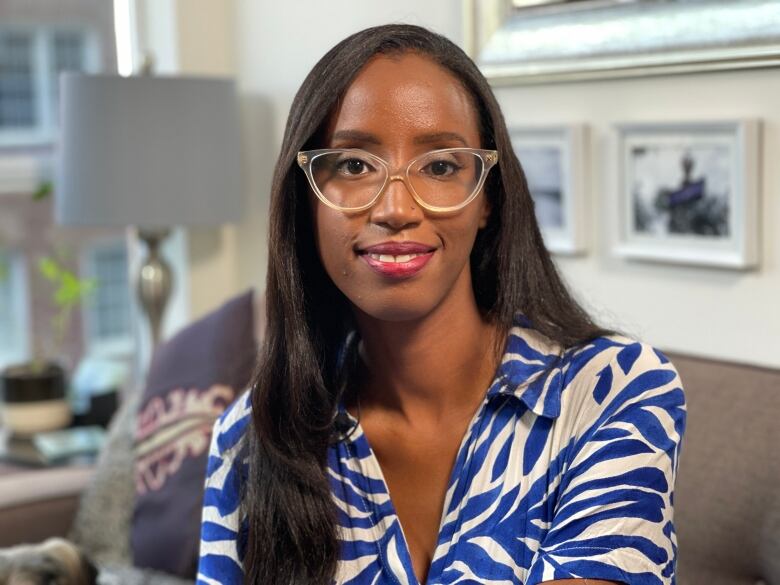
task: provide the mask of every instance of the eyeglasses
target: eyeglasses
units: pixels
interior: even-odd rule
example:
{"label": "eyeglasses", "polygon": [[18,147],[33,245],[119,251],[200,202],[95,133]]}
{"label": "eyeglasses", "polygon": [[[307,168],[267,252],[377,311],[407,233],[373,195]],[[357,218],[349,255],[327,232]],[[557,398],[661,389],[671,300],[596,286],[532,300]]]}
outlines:
{"label": "eyeglasses", "polygon": [[298,152],[297,162],[304,171],[311,187],[318,198],[326,205],[336,210],[350,212],[358,212],[370,208],[378,199],[383,190],[391,181],[398,180],[403,181],[417,203],[423,208],[432,212],[453,212],[461,209],[470,203],[479,193],[490,169],[498,162],[498,151],[468,148],[449,148],[430,151],[412,159],[405,167],[392,174],[389,162],[362,149],[321,149]]}

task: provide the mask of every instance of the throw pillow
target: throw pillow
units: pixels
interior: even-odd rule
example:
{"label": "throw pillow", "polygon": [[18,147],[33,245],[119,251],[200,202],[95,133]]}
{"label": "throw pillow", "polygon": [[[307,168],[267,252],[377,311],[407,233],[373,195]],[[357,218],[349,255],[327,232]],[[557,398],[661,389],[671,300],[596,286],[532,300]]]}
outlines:
{"label": "throw pillow", "polygon": [[136,416],[142,388],[135,388],[124,400],[109,427],[107,439],[98,459],[92,480],[81,497],[69,538],[81,547],[91,560],[100,565],[127,565],[131,563],[130,540],[130,531],[135,493],[133,477],[134,454],[133,450]]}
{"label": "throw pillow", "polygon": [[185,328],[155,350],[148,375],[146,389],[138,410],[135,447],[135,471],[136,499],[131,532],[131,547],[134,565],[188,578],[196,577],[200,520],[206,465],[212,427],[217,417],[249,383],[255,359],[256,344],[254,339],[253,295],[250,291],[228,302],[217,310]]}

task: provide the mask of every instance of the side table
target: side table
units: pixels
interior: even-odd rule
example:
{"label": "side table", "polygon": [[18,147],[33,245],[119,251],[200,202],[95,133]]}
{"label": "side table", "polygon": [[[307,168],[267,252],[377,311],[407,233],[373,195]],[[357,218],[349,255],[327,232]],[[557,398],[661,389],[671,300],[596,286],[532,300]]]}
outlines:
{"label": "side table", "polygon": [[[0,463],[0,548],[18,544],[39,542],[51,536],[66,536],[69,530],[82,493],[91,479],[94,472],[94,466],[90,464],[64,465],[53,467],[42,467],[38,468],[7,463]],[[0,441],[5,442],[5,433],[0,428]]]}

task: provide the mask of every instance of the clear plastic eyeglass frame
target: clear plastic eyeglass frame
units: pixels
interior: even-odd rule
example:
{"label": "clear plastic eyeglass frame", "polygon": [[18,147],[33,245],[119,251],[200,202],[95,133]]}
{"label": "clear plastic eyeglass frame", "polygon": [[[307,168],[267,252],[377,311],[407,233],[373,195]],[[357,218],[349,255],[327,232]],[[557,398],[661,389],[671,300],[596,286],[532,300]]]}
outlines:
{"label": "clear plastic eyeglass frame", "polygon": [[[391,181],[398,180],[402,181],[416,202],[425,210],[436,213],[449,213],[458,211],[470,203],[476,198],[483,186],[489,171],[498,161],[498,154],[496,150],[477,149],[464,147],[431,150],[418,156],[407,162],[405,166],[393,173],[389,163],[380,157],[361,149],[320,149],[297,152],[297,163],[305,173],[312,190],[321,202],[334,210],[351,213],[359,212],[369,209],[375,204]],[[386,172],[385,180],[371,201],[359,207],[341,207],[328,200],[316,184],[313,174],[312,167],[315,160],[320,156],[328,154],[352,152],[358,153],[382,166]],[[425,157],[439,153],[443,154],[465,152],[474,154],[482,160],[482,171],[473,191],[464,201],[455,206],[441,207],[428,204],[419,195],[414,188],[409,173],[414,163]]]}

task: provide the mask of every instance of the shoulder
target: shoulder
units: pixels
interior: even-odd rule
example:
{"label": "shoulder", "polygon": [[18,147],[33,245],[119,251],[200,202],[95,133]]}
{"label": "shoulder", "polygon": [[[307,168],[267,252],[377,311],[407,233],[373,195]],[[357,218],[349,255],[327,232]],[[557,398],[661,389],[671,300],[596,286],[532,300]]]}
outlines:
{"label": "shoulder", "polygon": [[574,373],[591,373],[597,369],[601,370],[607,365],[619,369],[624,375],[628,375],[632,372],[638,373],[650,370],[668,371],[677,374],[676,370],[670,360],[661,350],[646,342],[617,334],[597,337],[587,342],[570,348],[566,351],[565,360]]}
{"label": "shoulder", "polygon": [[[588,414],[595,414],[616,399],[629,399],[629,394],[643,387],[647,391],[662,392],[671,385],[679,389],[677,394],[669,394],[668,399],[679,400],[682,395],[682,385],[676,369],[664,353],[648,343],[618,334],[600,336],[571,346],[565,347],[541,333],[521,314],[517,314],[515,325],[511,330],[500,368],[501,378],[507,389],[496,393],[509,393],[517,397],[534,413],[549,419],[572,418],[569,425],[557,424],[562,431],[567,425],[572,433],[585,422]],[[620,391],[630,385],[628,392]]]}
{"label": "shoulder", "polygon": [[251,395],[249,390],[245,390],[224,411],[214,424],[212,440],[212,456],[225,456],[234,452],[242,446],[244,436],[251,421]]}
{"label": "shoulder", "polygon": [[246,428],[249,424],[252,418],[252,407],[251,394],[249,390],[245,390],[230,404],[220,416],[214,426],[214,434],[218,439],[220,451],[226,451],[237,445],[246,431]]}
{"label": "shoulder", "polygon": [[666,422],[672,422],[681,436],[684,427],[686,406],[682,381],[674,365],[662,351],[646,342],[617,334],[599,337],[567,351],[563,367],[563,402],[568,404],[568,411],[577,413],[580,424],[589,423],[599,426],[619,420],[639,424],[643,429],[652,424],[652,419],[660,417]]}
{"label": "shoulder", "polygon": [[[231,525],[237,522],[237,517],[233,517],[240,503],[240,487],[247,476],[248,466],[245,437],[251,418],[249,393],[245,392],[232,403],[215,423],[208,457],[206,474],[204,508],[212,521],[221,524],[227,522]],[[208,508],[213,508],[213,512]]]}
{"label": "shoulder", "polygon": [[248,391],[240,395],[223,413],[214,425],[208,461],[203,501],[198,579],[198,583],[241,583],[243,579],[242,558],[242,544],[246,530],[246,520],[242,517],[241,504],[242,485],[247,475],[247,464],[244,448],[246,444],[244,440],[251,418],[250,395]]}

